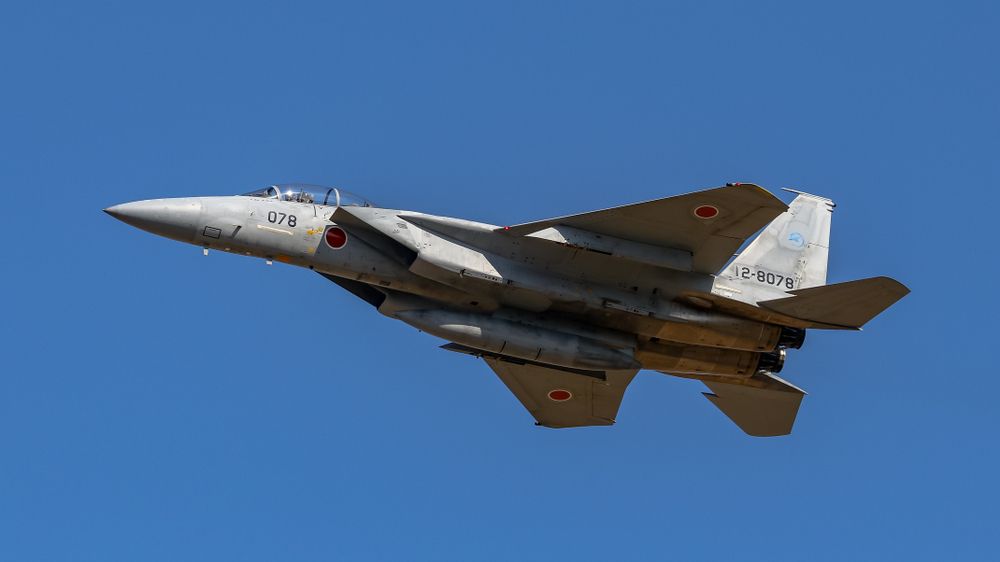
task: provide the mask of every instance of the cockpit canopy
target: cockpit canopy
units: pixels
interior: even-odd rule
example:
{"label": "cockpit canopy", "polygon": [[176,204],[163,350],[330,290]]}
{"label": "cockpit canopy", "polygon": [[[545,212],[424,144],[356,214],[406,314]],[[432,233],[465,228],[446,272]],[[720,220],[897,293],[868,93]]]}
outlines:
{"label": "cockpit canopy", "polygon": [[244,194],[246,196],[263,198],[328,206],[357,206],[370,207],[374,206],[370,201],[353,193],[337,188],[306,184],[278,184]]}

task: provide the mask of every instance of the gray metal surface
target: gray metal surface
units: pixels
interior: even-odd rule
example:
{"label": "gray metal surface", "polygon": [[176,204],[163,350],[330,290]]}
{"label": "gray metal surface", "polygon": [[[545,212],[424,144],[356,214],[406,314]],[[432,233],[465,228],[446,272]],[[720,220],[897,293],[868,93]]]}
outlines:
{"label": "gray metal surface", "polygon": [[[832,201],[800,192],[789,207],[758,185],[738,184],[645,202],[507,227],[375,206],[364,198],[336,188],[289,184],[268,187],[243,196],[161,199],[116,205],[104,211],[125,223],[162,236],[198,246],[310,268],[376,307],[382,314],[452,342],[445,348],[481,356],[542,426],[559,427],[613,424],[625,389],[641,368],[704,381],[714,391],[709,400],[752,436],[789,433],[804,392],[774,376],[784,363],[785,349],[801,347],[804,328],[856,329],[909,292],[888,277],[826,285]],[[735,250],[757,231],[761,234],[727,266]]]}

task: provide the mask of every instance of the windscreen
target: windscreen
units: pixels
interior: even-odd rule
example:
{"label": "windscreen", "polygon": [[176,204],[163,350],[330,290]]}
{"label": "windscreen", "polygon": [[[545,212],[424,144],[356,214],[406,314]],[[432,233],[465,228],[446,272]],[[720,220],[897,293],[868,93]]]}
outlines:
{"label": "windscreen", "polygon": [[337,188],[308,184],[278,184],[243,194],[245,196],[327,206],[360,206],[369,207],[374,206],[370,201],[356,194]]}

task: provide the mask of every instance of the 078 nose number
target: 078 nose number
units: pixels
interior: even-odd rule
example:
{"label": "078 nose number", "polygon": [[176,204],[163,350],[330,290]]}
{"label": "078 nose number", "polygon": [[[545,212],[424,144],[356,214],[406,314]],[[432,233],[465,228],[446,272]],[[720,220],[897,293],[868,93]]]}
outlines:
{"label": "078 nose number", "polygon": [[295,215],[291,215],[274,211],[270,211],[267,216],[267,220],[272,223],[279,224],[287,224],[287,226],[294,227],[297,225],[297,218]]}

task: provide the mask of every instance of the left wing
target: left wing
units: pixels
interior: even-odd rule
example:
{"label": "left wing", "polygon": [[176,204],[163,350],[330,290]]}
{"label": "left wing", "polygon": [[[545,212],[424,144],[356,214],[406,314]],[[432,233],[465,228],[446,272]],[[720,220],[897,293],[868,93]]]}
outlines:
{"label": "left wing", "polygon": [[444,349],[481,356],[536,420],[538,425],[553,428],[558,428],[614,424],[625,390],[638,370],[616,371],[588,371],[569,369],[483,352],[455,344],[447,344]]}

